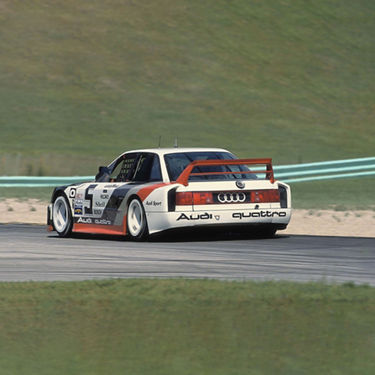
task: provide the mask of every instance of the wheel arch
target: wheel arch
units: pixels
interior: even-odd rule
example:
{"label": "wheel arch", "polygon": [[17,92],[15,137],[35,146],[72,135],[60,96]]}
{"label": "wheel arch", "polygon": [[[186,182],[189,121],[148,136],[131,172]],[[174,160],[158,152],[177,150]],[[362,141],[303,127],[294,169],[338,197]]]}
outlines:
{"label": "wheel arch", "polygon": [[128,196],[130,197],[127,197],[127,205],[129,205],[129,202],[133,199],[135,198],[139,200],[142,204],[143,206],[143,202],[141,198],[136,193],[132,193]]}
{"label": "wheel arch", "polygon": [[[127,196],[126,207],[126,212],[125,216],[126,226],[126,234],[136,241],[144,241],[149,235],[147,217],[147,213],[145,207],[141,198],[135,193],[131,193],[128,198]],[[134,200],[138,201],[143,211],[144,225],[144,229],[141,230],[141,232],[140,236],[136,235],[137,236],[133,236],[129,230],[129,208],[131,204]]]}
{"label": "wheel arch", "polygon": [[[71,235],[73,224],[73,214],[70,200],[68,198],[63,190],[60,190],[53,195],[53,200],[51,204],[51,208],[52,214],[51,220],[53,229],[62,237],[68,237]],[[62,201],[64,206],[65,206],[66,216],[64,214],[64,219],[65,223],[62,228],[59,229],[56,225],[55,221],[56,217],[55,208],[56,203],[59,199]],[[61,203],[60,204],[61,207]]]}
{"label": "wheel arch", "polygon": [[68,186],[59,186],[54,189],[51,198],[51,210],[50,225],[52,226],[53,230],[57,230],[56,229],[53,222],[53,205],[57,198],[61,196],[65,197],[68,203],[68,206],[70,210],[71,215],[73,218],[73,211],[71,201],[65,192],[65,191]]}
{"label": "wheel arch", "polygon": [[65,188],[66,190],[67,186],[59,186],[61,187],[56,187],[53,192],[52,195],[51,199],[51,203],[55,203],[53,202],[60,196],[65,196],[68,200],[68,202],[70,202],[65,192]]}
{"label": "wheel arch", "polygon": [[126,203],[125,208],[126,206],[125,212],[125,216],[127,215],[129,206],[130,204],[133,199],[137,199],[141,204],[143,208],[145,211],[146,213],[145,206],[141,198],[136,193],[132,193],[127,197],[126,198]]}

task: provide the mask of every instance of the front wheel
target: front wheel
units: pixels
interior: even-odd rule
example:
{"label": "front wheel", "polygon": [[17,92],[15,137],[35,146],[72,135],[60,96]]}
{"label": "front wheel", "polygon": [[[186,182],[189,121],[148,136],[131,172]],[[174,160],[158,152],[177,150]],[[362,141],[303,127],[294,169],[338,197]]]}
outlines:
{"label": "front wheel", "polygon": [[60,196],[53,202],[53,225],[56,231],[60,237],[68,237],[71,233],[73,224],[71,211],[69,204],[67,200],[64,196]]}
{"label": "front wheel", "polygon": [[144,209],[139,199],[133,198],[130,202],[128,207],[127,216],[127,232],[132,240],[141,241],[145,240],[148,236],[148,229],[146,217]]}

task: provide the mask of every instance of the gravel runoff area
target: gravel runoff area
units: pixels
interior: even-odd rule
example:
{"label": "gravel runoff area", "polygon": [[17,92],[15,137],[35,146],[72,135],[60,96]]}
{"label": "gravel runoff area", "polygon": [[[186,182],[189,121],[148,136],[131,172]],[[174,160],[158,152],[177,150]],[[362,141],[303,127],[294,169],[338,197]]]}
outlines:
{"label": "gravel runoff area", "polygon": [[[346,211],[324,210],[299,210],[297,209],[293,211],[292,218],[287,230],[279,232],[287,234],[310,235],[340,236],[361,237],[375,237],[375,211],[371,210],[365,211]],[[46,224],[46,212],[48,203],[33,199],[28,200],[6,199],[0,201],[0,223],[15,223]]]}

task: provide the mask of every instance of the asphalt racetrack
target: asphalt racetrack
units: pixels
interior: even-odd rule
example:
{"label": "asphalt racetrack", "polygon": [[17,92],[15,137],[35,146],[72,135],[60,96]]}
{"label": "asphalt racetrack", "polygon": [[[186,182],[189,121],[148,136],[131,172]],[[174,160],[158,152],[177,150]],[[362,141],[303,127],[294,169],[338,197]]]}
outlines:
{"label": "asphalt racetrack", "polygon": [[226,235],[211,240],[206,237],[195,238],[192,234],[169,238],[162,238],[152,242],[136,243],[127,240],[104,237],[81,236],[67,239],[59,238],[55,232],[49,233],[43,226],[7,224],[0,226],[0,281],[67,281],[92,279],[146,277],[165,278],[173,277],[231,279],[241,280],[248,279],[261,281],[266,280],[315,281],[365,283],[375,286],[375,238],[328,237],[285,235],[281,234],[273,239],[255,239],[232,235]]}

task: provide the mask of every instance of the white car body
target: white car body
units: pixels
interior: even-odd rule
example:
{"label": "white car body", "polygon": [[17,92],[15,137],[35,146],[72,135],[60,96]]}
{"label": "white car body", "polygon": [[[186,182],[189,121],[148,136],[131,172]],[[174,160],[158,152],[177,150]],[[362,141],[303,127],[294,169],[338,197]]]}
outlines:
{"label": "white car body", "polygon": [[[243,226],[269,228],[271,235],[277,230],[286,228],[291,216],[291,197],[290,188],[287,184],[274,180],[271,159],[237,159],[227,150],[216,148],[160,148],[128,151],[117,158],[107,167],[103,167],[95,181],[60,187],[55,189],[48,211],[48,222],[51,230],[56,230],[63,237],[73,232],[125,235],[129,234],[135,239],[143,239],[149,234],[154,234],[165,230],[199,226]],[[186,165],[187,157],[198,159]],[[248,177],[255,176],[264,175],[264,178]],[[250,170],[244,165],[251,165]]]}

